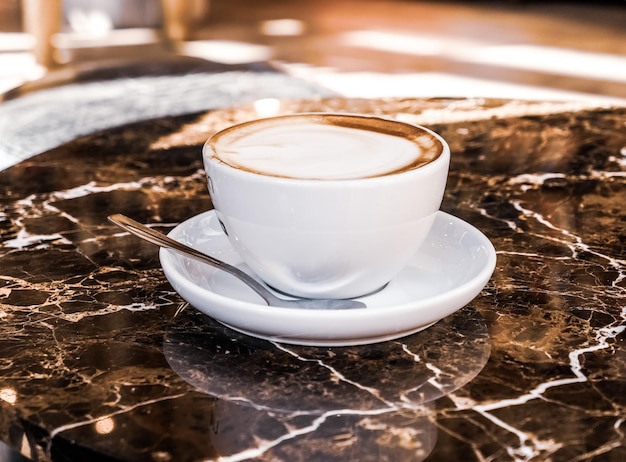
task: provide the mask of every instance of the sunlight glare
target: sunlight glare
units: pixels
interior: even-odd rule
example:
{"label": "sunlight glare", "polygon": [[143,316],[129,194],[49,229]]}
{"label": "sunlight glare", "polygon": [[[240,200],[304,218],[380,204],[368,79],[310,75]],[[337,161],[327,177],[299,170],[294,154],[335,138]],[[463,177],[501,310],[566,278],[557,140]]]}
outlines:
{"label": "sunlight glare", "polygon": [[95,425],[95,429],[98,434],[107,434],[111,433],[114,429],[115,427],[115,423],[113,419],[109,417],[96,421]]}
{"label": "sunlight glare", "polygon": [[106,36],[113,28],[113,22],[109,15],[103,11],[95,9],[91,10],[75,9],[70,9],[67,14],[68,21],[71,27],[75,32],[86,35],[98,37]]}
{"label": "sunlight glare", "polygon": [[602,80],[626,82],[626,57],[622,56],[603,53],[596,53],[562,48],[530,45],[499,45],[478,48],[455,58],[472,62],[521,69]]}
{"label": "sunlight glare", "polygon": [[0,389],[0,400],[4,401],[10,404],[15,404],[17,401],[17,393],[15,389],[6,387],[8,388],[6,388]]}
{"label": "sunlight glare", "polygon": [[196,41],[183,44],[180,51],[184,54],[226,64],[240,64],[263,61],[269,60],[272,56],[272,51],[270,47],[242,42],[222,40],[207,40],[203,41]]}
{"label": "sunlight glare", "polygon": [[269,36],[295,36],[302,35],[305,30],[305,26],[302,21],[294,19],[275,19],[261,22],[260,25],[260,29],[263,34]]}
{"label": "sunlight glare", "polygon": [[279,113],[281,105],[281,101],[276,98],[265,98],[257,100],[253,103],[257,117],[269,117],[277,115]]}
{"label": "sunlight glare", "polygon": [[365,30],[354,31],[344,34],[343,39],[344,44],[350,46],[372,49],[382,51],[387,51],[407,54],[424,56],[441,54],[443,51],[443,43],[440,39],[410,34],[395,33],[382,31]]}
{"label": "sunlight glare", "polygon": [[520,44],[496,44],[477,41],[460,37],[449,37],[368,30],[350,31],[343,35],[342,43],[349,46],[416,56],[437,56],[461,62],[556,74],[609,81],[626,82],[626,56],[591,52],[565,48]]}

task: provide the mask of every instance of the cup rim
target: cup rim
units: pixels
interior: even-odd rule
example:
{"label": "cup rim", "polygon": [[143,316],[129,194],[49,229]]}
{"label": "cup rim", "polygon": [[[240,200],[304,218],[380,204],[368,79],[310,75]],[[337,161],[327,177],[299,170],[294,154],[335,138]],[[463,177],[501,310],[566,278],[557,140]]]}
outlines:
{"label": "cup rim", "polygon": [[[450,151],[449,146],[443,137],[428,127],[374,114],[369,114],[333,112],[299,112],[289,114],[253,119],[231,125],[212,134],[203,145],[202,151],[205,162],[212,162],[217,165],[221,165],[240,173],[269,178],[273,181],[280,180],[291,182],[321,182],[325,183],[340,182],[358,182],[389,179],[404,175],[425,174],[441,163],[449,163]],[[378,124],[383,123],[387,130],[378,130],[382,133],[403,136],[407,134],[413,134],[414,138],[426,136],[437,144],[439,151],[434,158],[425,162],[417,162],[414,166],[393,171],[378,175],[360,177],[338,178],[290,177],[264,172],[257,172],[231,164],[218,157],[216,151],[219,139],[236,130],[247,127],[266,123],[271,124],[278,121],[288,121],[298,119],[330,120],[341,126],[352,128],[356,127],[381,128]],[[358,124],[353,122],[358,120]],[[354,123],[346,123],[350,121]]]}

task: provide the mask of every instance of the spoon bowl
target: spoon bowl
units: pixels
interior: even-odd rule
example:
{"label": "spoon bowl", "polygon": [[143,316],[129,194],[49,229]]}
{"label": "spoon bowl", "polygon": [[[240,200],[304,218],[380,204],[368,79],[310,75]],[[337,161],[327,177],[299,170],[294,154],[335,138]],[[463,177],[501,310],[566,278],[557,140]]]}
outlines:
{"label": "spoon bowl", "polygon": [[337,310],[345,309],[366,308],[365,302],[349,299],[284,299],[277,296],[255,279],[240,269],[190,247],[142,224],[122,214],[108,215],[108,220],[125,230],[149,242],[172,250],[222,270],[241,280],[265,300],[269,306],[278,307],[304,309]]}

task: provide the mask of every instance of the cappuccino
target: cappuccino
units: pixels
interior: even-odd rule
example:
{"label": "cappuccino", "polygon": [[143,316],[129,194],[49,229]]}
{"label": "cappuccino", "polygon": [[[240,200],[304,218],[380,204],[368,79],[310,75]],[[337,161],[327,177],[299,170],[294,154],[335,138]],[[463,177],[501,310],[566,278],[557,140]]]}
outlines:
{"label": "cappuccino", "polygon": [[428,129],[402,122],[365,115],[309,113],[262,119],[233,126],[213,135],[204,145],[203,157],[211,198],[218,218],[232,245],[250,269],[270,286],[290,295],[311,298],[350,298],[370,293],[386,285],[413,256],[428,234],[443,197],[450,156],[449,148],[443,139]]}
{"label": "cappuccino", "polygon": [[332,116],[311,114],[301,114],[287,117],[279,117],[241,124],[233,129],[227,129],[209,140],[219,160],[233,167],[260,174],[286,178],[332,180],[367,178],[387,175],[417,168],[437,158],[443,150],[441,143],[436,137],[412,125],[395,122],[385,123],[384,119],[336,115]]}

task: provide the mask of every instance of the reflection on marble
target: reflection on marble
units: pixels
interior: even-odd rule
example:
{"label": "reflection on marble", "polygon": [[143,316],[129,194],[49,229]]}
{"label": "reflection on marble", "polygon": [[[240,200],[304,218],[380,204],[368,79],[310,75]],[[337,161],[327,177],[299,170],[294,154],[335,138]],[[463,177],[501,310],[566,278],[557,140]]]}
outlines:
{"label": "reflection on marble", "polygon": [[[274,448],[289,440],[298,439],[297,451],[312,455],[320,460],[345,460],[349,458],[360,460],[423,460],[434,447],[436,435],[431,402],[459,388],[476,376],[488,361],[490,344],[484,321],[473,309],[464,309],[423,332],[398,341],[388,342],[385,348],[366,346],[339,348],[320,348],[277,344],[239,334],[188,307],[174,319],[165,337],[164,354],[172,369],[194,388],[219,400],[213,410],[213,441],[235,441],[249,430],[250,422],[262,422],[262,428],[254,430],[274,435],[259,445],[251,440],[239,447],[231,446],[219,451],[228,460],[235,460],[243,454],[262,454],[269,460],[275,460]],[[332,427],[332,438],[325,448],[320,445]],[[232,423],[233,415],[241,420]],[[283,460],[295,460],[291,456]]]}
{"label": "reflection on marble", "polygon": [[[275,111],[314,107],[353,110],[359,108],[429,124],[449,141],[453,155],[443,209],[475,225],[491,239],[498,251],[498,265],[490,283],[466,309],[414,337],[369,346],[366,350],[337,348],[315,349],[261,343],[223,329],[187,306],[169,286],[160,270],[156,248],[122,232],[105,220],[108,213],[121,212],[166,231],[184,219],[210,208],[198,144],[215,128],[259,109],[252,107],[165,117],[88,134],[16,165],[0,173],[0,438],[36,460],[200,461],[205,460],[347,460],[379,460],[426,456],[426,460],[562,461],[581,460],[614,461],[625,459],[626,373],[626,260],[626,129],[626,108],[586,109],[569,105],[450,99],[427,100],[337,101],[274,104]],[[292,395],[304,389],[318,405],[295,411],[277,389],[285,385]],[[444,388],[431,387],[439,369],[452,384],[461,358],[463,382]],[[472,360],[486,357],[481,347],[490,346],[490,358],[471,382]],[[474,323],[485,327],[477,345],[462,333]],[[245,390],[235,390],[207,375],[219,372]],[[454,336],[436,338],[452,322]],[[330,414],[335,402],[351,413]],[[413,386],[418,388],[406,401],[398,397]],[[238,359],[248,366],[237,369],[228,362]],[[415,361],[415,352],[431,355],[422,362]],[[395,367],[405,369],[383,384]],[[193,360],[210,356],[210,364]]]}
{"label": "reflection on marble", "polygon": [[434,411],[432,403],[392,413],[380,412],[344,412],[316,414],[289,414],[257,411],[245,406],[237,405],[229,401],[218,401],[213,409],[213,425],[207,434],[220,457],[219,461],[262,460],[308,461],[338,461],[355,460],[369,462],[385,460],[418,462],[426,459],[436,442],[437,430],[433,422]]}
{"label": "reflection on marble", "polygon": [[488,361],[490,348],[489,337],[483,319],[473,310],[466,308],[452,315],[421,333],[387,343],[385,350],[375,346],[359,346],[339,348],[321,348],[280,344],[253,338],[233,331],[208,317],[185,311],[174,320],[165,338],[164,353],[169,364],[183,379],[198,389],[224,400],[240,402],[255,408],[283,412],[314,413],[353,411],[369,411],[388,412],[417,407],[424,403],[433,401],[461,387],[475,377]]}
{"label": "reflection on marble", "polygon": [[[238,460],[242,455],[261,454],[269,460],[296,460],[295,453],[309,454],[308,460],[372,460],[417,461],[425,459],[435,445],[436,431],[433,401],[463,386],[477,375],[488,361],[490,345],[485,323],[475,310],[465,308],[425,331],[387,344],[385,348],[370,345],[341,348],[319,348],[279,344],[241,335],[188,307],[174,319],[165,337],[164,354],[172,369],[196,389],[219,399],[214,409],[212,441],[233,441],[248,431],[250,422],[262,422],[262,432],[274,435],[259,445],[253,441],[221,448],[219,452],[229,460]],[[274,448],[294,439],[300,440],[289,457],[274,455]],[[234,423],[231,419],[242,414],[246,417]],[[248,409],[232,409],[237,405]]]}

